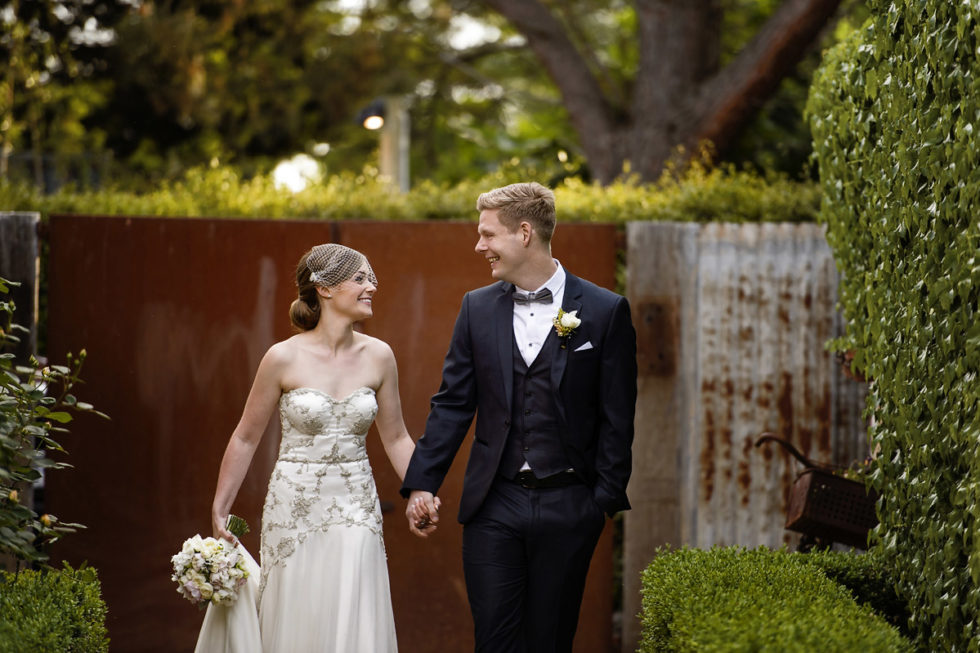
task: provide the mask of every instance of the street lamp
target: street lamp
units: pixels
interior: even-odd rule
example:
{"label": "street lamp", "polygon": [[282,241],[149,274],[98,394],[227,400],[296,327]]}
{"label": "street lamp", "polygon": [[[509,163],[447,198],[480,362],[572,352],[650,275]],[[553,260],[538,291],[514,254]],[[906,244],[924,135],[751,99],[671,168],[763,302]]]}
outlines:
{"label": "street lamp", "polygon": [[381,100],[375,100],[361,110],[358,116],[358,122],[365,128],[369,130],[377,130],[383,127],[384,123],[384,102]]}
{"label": "street lamp", "polygon": [[358,122],[367,129],[379,131],[380,146],[379,167],[381,175],[394,184],[402,192],[407,192],[410,187],[409,158],[410,140],[410,122],[407,99],[400,96],[388,96],[371,102],[358,113]]}

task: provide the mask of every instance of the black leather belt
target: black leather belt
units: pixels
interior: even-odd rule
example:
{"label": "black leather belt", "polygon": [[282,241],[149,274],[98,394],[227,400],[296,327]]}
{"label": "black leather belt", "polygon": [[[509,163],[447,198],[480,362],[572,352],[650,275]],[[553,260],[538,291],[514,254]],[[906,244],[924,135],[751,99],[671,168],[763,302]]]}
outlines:
{"label": "black leather belt", "polygon": [[582,480],[572,471],[567,471],[542,478],[537,478],[532,471],[529,470],[518,473],[512,480],[527,489],[555,488],[581,484]]}

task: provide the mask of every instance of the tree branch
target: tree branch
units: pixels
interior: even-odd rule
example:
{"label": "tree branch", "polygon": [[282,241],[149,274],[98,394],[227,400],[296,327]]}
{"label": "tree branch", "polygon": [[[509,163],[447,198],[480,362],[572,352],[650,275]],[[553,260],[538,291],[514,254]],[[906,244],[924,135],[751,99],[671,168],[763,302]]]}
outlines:
{"label": "tree branch", "polygon": [[597,78],[600,87],[605,89],[606,99],[617,107],[624,107],[624,90],[613,78],[608,68],[604,66],[595,53],[589,46],[589,40],[577,18],[570,3],[564,0],[560,0],[556,4],[570,35],[579,45],[579,51]]}
{"label": "tree branch", "polygon": [[611,128],[612,122],[608,103],[599,85],[582,56],[571,41],[561,25],[547,7],[537,0],[485,0],[485,4],[500,13],[520,32],[527,38],[528,45],[543,64],[560,91],[573,124],[580,134],[598,131],[606,132]]}
{"label": "tree branch", "polygon": [[[455,57],[447,53],[439,53],[438,58],[443,62],[459,71],[476,82],[484,86],[494,85],[503,87],[499,81],[484,74],[461,58]],[[528,101],[544,106],[553,106],[561,104],[556,99],[546,98],[527,91],[508,88],[504,100],[508,97],[521,97]]]}
{"label": "tree branch", "polygon": [[466,63],[473,62],[486,57],[506,52],[524,51],[528,47],[524,44],[519,44],[490,42],[471,47],[461,50],[457,50],[454,55],[447,57],[453,60]]}
{"label": "tree branch", "polygon": [[695,129],[696,141],[710,139],[721,152],[733,140],[739,129],[777,89],[781,81],[799,62],[838,9],[842,0],[786,0],[731,63],[702,85],[688,114],[698,125]]}

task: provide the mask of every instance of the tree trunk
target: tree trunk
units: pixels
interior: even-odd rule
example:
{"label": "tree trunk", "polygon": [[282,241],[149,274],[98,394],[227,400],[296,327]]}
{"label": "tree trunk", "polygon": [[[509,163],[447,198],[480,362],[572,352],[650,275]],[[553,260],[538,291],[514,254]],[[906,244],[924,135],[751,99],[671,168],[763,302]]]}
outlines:
{"label": "tree trunk", "polygon": [[648,181],[656,179],[678,146],[690,153],[696,151],[703,141],[709,141],[722,154],[791,71],[831,19],[842,0],[785,0],[738,56],[723,68],[719,68],[721,5],[719,0],[635,0],[639,45],[639,68],[629,106],[615,108],[557,19],[541,0],[484,0],[486,4],[506,17],[522,34],[559,89],[594,176],[601,183],[609,183],[621,174],[625,165]]}

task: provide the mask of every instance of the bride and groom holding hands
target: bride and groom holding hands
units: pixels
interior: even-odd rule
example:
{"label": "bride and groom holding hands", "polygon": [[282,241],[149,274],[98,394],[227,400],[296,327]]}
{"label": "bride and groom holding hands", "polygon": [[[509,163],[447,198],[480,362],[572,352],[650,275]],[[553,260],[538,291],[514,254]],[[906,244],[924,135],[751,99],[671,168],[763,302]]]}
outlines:
{"label": "bride and groom holding hands", "polygon": [[[263,509],[260,582],[255,651],[385,652],[397,650],[382,533],[380,507],[363,438],[375,421],[387,455],[403,483],[408,528],[421,538],[433,535],[441,518],[437,493],[475,417],[475,435],[465,473],[458,518],[463,525],[463,566],[478,652],[571,652],[589,563],[607,517],[630,507],[625,492],[630,473],[636,391],[636,343],[627,300],[575,276],[550,255],[556,215],[553,192],[537,183],[519,183],[482,193],[476,252],[487,260],[495,283],[464,295],[423,435],[414,443],[402,420],[394,353],[384,342],[354,331],[353,323],[370,317],[378,282],[364,255],[336,244],[316,246],[301,259],[296,274],[299,295],[289,314],[300,333],[271,347],[260,364],[242,416],[222,460],[212,512],[214,534],[235,542],[224,524],[267,422],[278,407],[283,436]],[[226,648],[205,621],[198,643],[198,651]]]}

